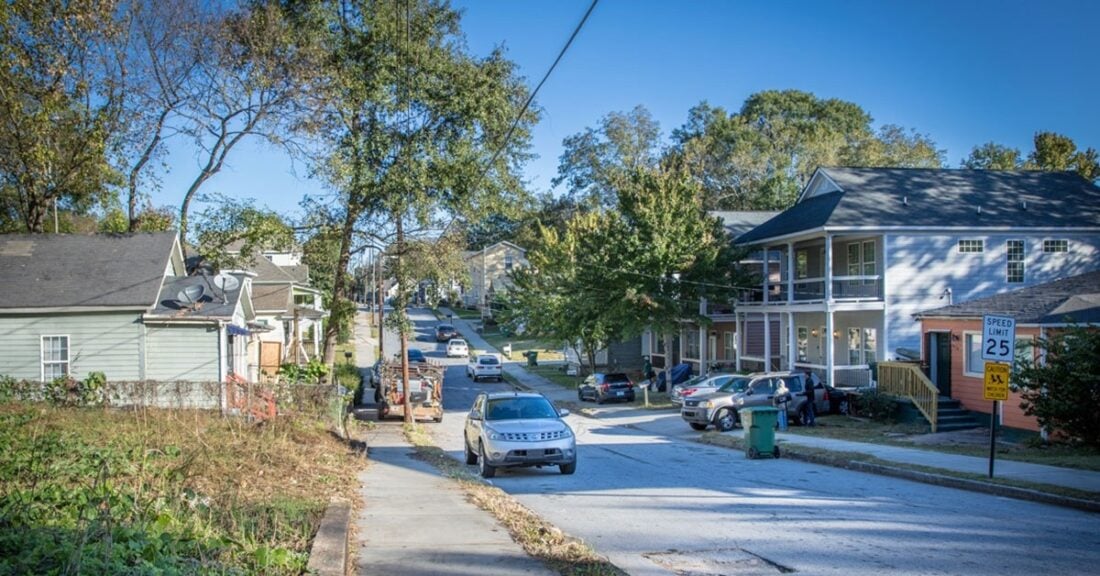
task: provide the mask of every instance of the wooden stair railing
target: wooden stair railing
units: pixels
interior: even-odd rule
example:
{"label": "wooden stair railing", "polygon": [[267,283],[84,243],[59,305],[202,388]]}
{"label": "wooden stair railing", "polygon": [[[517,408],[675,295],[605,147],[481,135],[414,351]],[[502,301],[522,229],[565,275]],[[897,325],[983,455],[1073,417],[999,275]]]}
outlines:
{"label": "wooden stair railing", "polygon": [[937,430],[939,390],[920,369],[917,364],[900,362],[879,362],[878,367],[878,381],[877,388],[880,392],[908,399],[913,403],[930,424],[930,429],[934,434]]}

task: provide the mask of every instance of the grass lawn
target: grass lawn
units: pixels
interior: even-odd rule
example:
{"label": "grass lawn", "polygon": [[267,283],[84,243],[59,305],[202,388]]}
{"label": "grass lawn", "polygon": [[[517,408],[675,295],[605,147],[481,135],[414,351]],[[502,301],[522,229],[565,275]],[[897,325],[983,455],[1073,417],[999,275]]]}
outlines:
{"label": "grass lawn", "polygon": [[512,344],[512,353],[509,358],[516,361],[526,361],[524,353],[533,350],[537,352],[539,361],[561,361],[565,359],[560,349],[549,344],[535,339],[518,337],[514,335],[506,336],[500,332],[498,328],[494,326],[482,332],[481,336],[490,344],[499,350],[503,350],[504,344]]}
{"label": "grass lawn", "polygon": [[[789,433],[820,436],[861,442],[876,443],[939,451],[948,453],[984,457],[988,457],[989,451],[988,432],[955,435],[966,440],[953,440],[948,437],[941,442],[933,442],[925,432],[925,426],[914,424],[882,423],[860,418],[837,415],[830,415],[817,418],[818,426],[811,428],[790,426]],[[997,458],[1087,470],[1100,471],[1100,451],[1084,447],[1054,444],[1044,446],[1007,442],[997,439]]]}
{"label": "grass lawn", "polygon": [[0,509],[4,510],[4,529],[0,531],[0,573],[134,573],[303,574],[314,535],[331,497],[357,498],[356,472],[365,462],[329,433],[323,422],[305,417],[281,417],[258,426],[211,411],[135,409],[68,408],[0,402],[0,443],[7,457],[0,458]]}

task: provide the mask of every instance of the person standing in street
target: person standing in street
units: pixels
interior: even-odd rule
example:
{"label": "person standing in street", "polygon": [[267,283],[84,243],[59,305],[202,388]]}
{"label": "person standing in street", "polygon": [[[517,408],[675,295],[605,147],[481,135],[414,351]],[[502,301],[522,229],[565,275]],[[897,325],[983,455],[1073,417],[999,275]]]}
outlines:
{"label": "person standing in street", "polygon": [[816,415],[815,410],[816,383],[815,381],[817,377],[811,371],[807,370],[805,374],[805,395],[807,400],[802,413],[802,425],[810,427],[815,426]]}
{"label": "person standing in street", "polygon": [[774,406],[778,409],[777,420],[779,432],[788,430],[788,415],[787,413],[788,405],[791,399],[791,395],[785,381],[781,380],[775,393],[774,400]]}

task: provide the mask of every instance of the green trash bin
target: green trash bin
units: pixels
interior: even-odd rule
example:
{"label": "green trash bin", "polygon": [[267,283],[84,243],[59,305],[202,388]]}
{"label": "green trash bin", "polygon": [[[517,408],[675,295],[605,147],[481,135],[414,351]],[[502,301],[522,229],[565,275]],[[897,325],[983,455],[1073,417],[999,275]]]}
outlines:
{"label": "green trash bin", "polygon": [[780,451],[775,441],[775,428],[777,423],[778,411],[775,407],[762,406],[742,408],[739,412],[744,434],[744,439],[747,458],[754,459],[769,454],[776,458],[780,458]]}
{"label": "green trash bin", "polygon": [[537,362],[538,352],[534,350],[532,350],[525,353],[527,360],[527,366],[533,367],[537,366]]}

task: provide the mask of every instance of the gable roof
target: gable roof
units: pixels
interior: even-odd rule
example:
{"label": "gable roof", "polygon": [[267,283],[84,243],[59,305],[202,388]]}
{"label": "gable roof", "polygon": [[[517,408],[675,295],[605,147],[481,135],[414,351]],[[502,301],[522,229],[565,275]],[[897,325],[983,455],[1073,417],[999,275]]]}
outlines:
{"label": "gable roof", "polygon": [[965,230],[1019,228],[1100,229],[1100,188],[1073,172],[1001,171],[952,169],[876,168],[819,168],[804,189],[797,204],[737,239],[739,243],[752,243],[813,231],[839,231],[905,229],[961,229]]}
{"label": "gable roof", "polygon": [[978,318],[987,314],[1015,317],[1017,324],[1063,324],[1068,322],[1087,323],[1100,323],[1100,270],[1078,275],[944,307],[934,309],[915,314],[915,318]]}
{"label": "gable roof", "polygon": [[286,269],[273,263],[264,256],[258,252],[242,258],[244,266],[250,271],[257,274],[252,283],[287,282],[300,282],[296,276]]}
{"label": "gable roof", "polygon": [[290,284],[271,283],[273,284],[253,284],[252,289],[252,298],[255,310],[259,313],[266,312],[284,313],[291,309],[293,300],[292,295],[292,288]]}
{"label": "gable roof", "polygon": [[158,293],[174,252],[179,249],[175,232],[118,235],[16,234],[0,235],[0,276],[3,280],[3,288],[0,292],[0,309],[40,309],[94,307],[147,308],[156,304]]}
{"label": "gable roof", "polygon": [[[238,306],[244,298],[247,283],[242,281],[233,290],[222,291],[214,285],[211,276],[199,276],[166,278],[155,306],[147,316],[186,320],[232,320]],[[194,306],[184,306],[178,299],[178,295],[183,289],[192,286],[202,286],[203,292],[198,304]]]}
{"label": "gable roof", "polygon": [[724,226],[732,238],[736,240],[739,236],[751,230],[773,218],[781,213],[780,211],[712,211],[708,213],[722,220]]}

